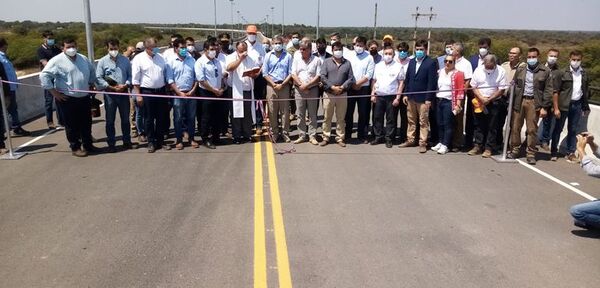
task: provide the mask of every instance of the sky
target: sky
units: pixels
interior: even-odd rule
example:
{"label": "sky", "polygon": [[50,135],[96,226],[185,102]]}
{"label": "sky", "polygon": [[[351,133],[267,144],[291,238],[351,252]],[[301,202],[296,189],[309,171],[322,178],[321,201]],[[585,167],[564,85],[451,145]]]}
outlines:
{"label": "sky", "polygon": [[[402,0],[321,0],[321,17],[320,26],[325,27],[334,27],[345,26],[372,27],[374,20],[374,5],[378,2],[378,26],[400,27],[414,27],[414,20],[411,15],[415,12],[416,6],[420,7],[420,13],[428,13],[431,5],[437,15],[430,24],[434,27],[461,28],[511,29],[548,30],[600,31],[600,20],[596,17],[600,7],[600,1],[596,0],[503,0],[499,1],[465,0],[412,1]],[[285,12],[285,24],[295,23],[316,26],[318,0],[231,0],[178,0],[174,1],[156,0],[125,1],[120,0],[91,0],[92,22],[119,23],[151,23],[164,24],[187,23],[214,24],[214,1],[217,5],[217,22],[225,24],[231,23],[231,6],[233,2],[233,20],[237,23],[244,22],[238,19],[237,10],[248,23],[264,22],[267,16],[275,19],[275,25],[280,24]],[[0,12],[0,20],[9,21],[42,21],[83,22],[83,0],[2,0]],[[419,27],[426,27],[430,26],[428,19],[419,19]],[[273,6],[274,17],[270,15]]]}

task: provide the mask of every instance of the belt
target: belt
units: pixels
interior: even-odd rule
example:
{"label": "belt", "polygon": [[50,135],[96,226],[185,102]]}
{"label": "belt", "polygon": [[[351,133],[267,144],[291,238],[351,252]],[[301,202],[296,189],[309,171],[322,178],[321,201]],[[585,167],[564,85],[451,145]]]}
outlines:
{"label": "belt", "polygon": [[525,95],[524,94],[523,99],[527,99],[532,100],[534,99],[534,96],[529,96]]}
{"label": "belt", "polygon": [[145,90],[153,92],[165,92],[164,87],[158,88],[150,88],[142,87],[139,89],[144,90]]}

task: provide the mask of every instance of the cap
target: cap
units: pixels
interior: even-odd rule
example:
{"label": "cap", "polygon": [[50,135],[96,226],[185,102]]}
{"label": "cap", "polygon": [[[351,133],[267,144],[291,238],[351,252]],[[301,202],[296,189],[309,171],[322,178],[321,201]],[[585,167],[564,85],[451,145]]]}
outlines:
{"label": "cap", "polygon": [[393,37],[392,36],[388,34],[389,35],[385,35],[383,38],[383,40],[387,40],[388,39],[392,41],[394,41]]}
{"label": "cap", "polygon": [[136,49],[141,50],[145,49],[144,44],[144,43],[140,41],[140,42],[137,43],[135,47]]}
{"label": "cap", "polygon": [[248,25],[246,29],[246,32],[249,33],[257,33],[257,27],[254,25]]}

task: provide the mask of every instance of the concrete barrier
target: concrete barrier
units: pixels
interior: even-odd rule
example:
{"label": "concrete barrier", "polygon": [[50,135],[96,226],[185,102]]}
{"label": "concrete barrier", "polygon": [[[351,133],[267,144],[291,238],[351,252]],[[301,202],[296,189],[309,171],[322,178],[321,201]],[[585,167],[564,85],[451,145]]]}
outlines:
{"label": "concrete barrier", "polygon": [[40,85],[39,75],[40,73],[26,75],[18,78],[21,83],[26,85],[19,85],[16,96],[19,115],[20,120],[24,122],[32,120],[44,115],[44,102],[45,104],[44,95],[44,90],[40,87],[32,87],[27,85]]}

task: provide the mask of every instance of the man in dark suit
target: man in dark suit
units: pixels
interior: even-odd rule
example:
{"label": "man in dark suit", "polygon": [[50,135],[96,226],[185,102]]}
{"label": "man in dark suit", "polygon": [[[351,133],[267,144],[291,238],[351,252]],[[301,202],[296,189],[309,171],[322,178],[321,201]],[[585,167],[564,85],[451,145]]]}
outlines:
{"label": "man in dark suit", "polygon": [[[417,145],[416,138],[416,123],[419,122],[420,129],[419,146],[419,153],[426,153],[427,149],[427,142],[430,124],[429,117],[429,112],[436,95],[434,91],[437,89],[437,82],[438,78],[437,69],[437,62],[426,55],[427,48],[428,44],[426,40],[421,40],[416,41],[415,50],[415,58],[410,61],[405,79],[405,88],[404,92],[408,94],[403,96],[403,102],[407,105],[408,115],[408,122],[407,141],[401,144],[400,147],[411,147]],[[424,91],[432,91],[428,93],[411,94],[415,92],[422,92]]]}

